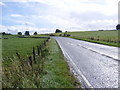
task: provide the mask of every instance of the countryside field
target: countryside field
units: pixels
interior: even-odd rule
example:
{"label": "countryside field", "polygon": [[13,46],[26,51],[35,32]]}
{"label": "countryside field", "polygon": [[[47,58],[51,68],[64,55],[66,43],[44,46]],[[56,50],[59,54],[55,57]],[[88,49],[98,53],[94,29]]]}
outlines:
{"label": "countryside field", "polygon": [[44,40],[45,40],[47,39],[42,39],[28,38],[17,38],[13,37],[15,38],[10,38],[2,40],[2,46],[3,52],[2,53],[3,57],[7,57],[5,56],[9,57],[13,57],[17,51],[18,52],[19,52],[21,56],[25,58],[27,55],[31,55],[32,53],[32,48],[37,46],[41,44]]}
{"label": "countryside field", "polygon": [[[13,35],[4,35],[2,41],[2,57],[3,77],[2,84],[3,88],[59,88],[61,87],[66,88],[70,87],[75,88],[76,86],[80,86],[80,84],[78,82],[70,72],[67,64],[63,57],[62,53],[56,42],[53,39],[48,42],[44,43],[47,39],[48,38],[19,38]],[[38,52],[38,47],[42,46],[42,48],[39,48],[40,52],[39,50]],[[34,60],[34,56],[33,52],[36,54],[35,55],[35,61]],[[33,46],[34,48],[34,52],[33,50]],[[37,53],[39,52],[40,54]],[[30,58],[31,56],[31,60]],[[35,62],[36,61],[36,64]]]}
{"label": "countryside field", "polygon": [[[37,62],[38,63],[31,66],[27,63],[28,61],[28,57],[31,56],[32,56],[32,50],[34,46],[36,50],[36,48],[37,46],[42,44],[44,40],[46,40],[47,39],[42,39],[26,38],[20,38],[13,36],[9,36],[9,35],[6,37],[7,36],[3,36],[3,38],[8,38],[9,39],[3,39],[2,42],[2,54],[3,62],[2,60],[3,70],[3,88],[8,88],[25,87],[35,87],[33,88],[40,86],[38,85],[40,82],[40,75],[42,66],[41,62],[37,56],[36,58]],[[19,55],[18,57],[16,54],[17,52]]]}
{"label": "countryside field", "polygon": [[[69,32],[65,33],[66,34],[70,34],[71,36],[69,37],[76,39],[88,41],[96,43],[108,45],[113,46],[118,46],[116,47],[120,46],[119,44],[120,40],[118,39],[119,35],[118,37],[119,34],[117,33],[120,33],[118,30],[108,30],[104,31],[85,31],[73,32]],[[61,36],[64,36],[64,33],[57,33],[58,34],[54,34],[58,36],[61,34],[63,35]]]}

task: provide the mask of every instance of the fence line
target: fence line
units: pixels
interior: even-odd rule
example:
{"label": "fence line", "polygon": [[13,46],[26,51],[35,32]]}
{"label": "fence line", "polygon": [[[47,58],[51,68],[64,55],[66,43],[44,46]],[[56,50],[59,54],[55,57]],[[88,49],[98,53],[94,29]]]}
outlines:
{"label": "fence line", "polygon": [[[39,57],[40,57],[40,58],[44,56],[43,53],[44,55],[43,50],[43,48],[46,46],[48,41],[49,41],[50,37],[48,38],[46,39],[48,40],[46,40],[41,44],[38,46],[37,45],[37,49],[36,51],[34,46],[32,50],[32,55],[30,56],[28,56],[28,58],[26,62],[28,62],[31,67],[33,68],[33,64],[37,64],[36,58]],[[18,58],[20,61],[21,62],[22,62],[20,54],[17,52],[16,53],[16,54]],[[42,63],[43,64],[43,60]],[[43,66],[44,65],[42,65],[42,66]]]}

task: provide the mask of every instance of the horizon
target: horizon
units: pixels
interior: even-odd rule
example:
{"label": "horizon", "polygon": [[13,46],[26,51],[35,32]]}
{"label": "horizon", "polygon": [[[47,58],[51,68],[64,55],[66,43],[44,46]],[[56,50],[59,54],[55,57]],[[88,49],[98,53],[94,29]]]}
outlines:
{"label": "horizon", "polygon": [[[84,31],[86,30],[82,31],[67,31],[68,32],[86,32],[99,31],[119,31],[116,29],[112,29],[110,30],[96,30]],[[54,34],[56,32],[51,32],[53,33],[37,33],[37,35],[41,35],[44,34],[42,35],[49,34]],[[5,35],[18,35],[18,32],[13,34],[11,33],[6,33],[5,31]],[[31,33],[30,34],[30,30],[29,33],[30,35],[34,35],[35,32]],[[25,32],[21,32],[23,36],[24,34],[25,36]],[[62,31],[61,33],[65,33],[66,31]],[[0,32],[1,35],[3,32]]]}

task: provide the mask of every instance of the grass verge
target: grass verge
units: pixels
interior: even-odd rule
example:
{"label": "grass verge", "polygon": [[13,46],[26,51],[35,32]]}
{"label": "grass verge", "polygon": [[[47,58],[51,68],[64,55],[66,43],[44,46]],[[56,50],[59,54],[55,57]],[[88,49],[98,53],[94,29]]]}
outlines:
{"label": "grass verge", "polygon": [[49,52],[48,56],[46,56],[44,64],[44,71],[46,71],[46,74],[42,76],[42,82],[41,84],[42,88],[73,88],[80,87],[80,84],[70,72],[69,67],[67,63],[64,59],[64,57],[58,45],[54,39],[50,39],[52,40],[48,43],[47,47]]}
{"label": "grass verge", "polygon": [[105,30],[101,31],[85,31],[71,32],[60,33],[56,33],[55,35],[60,36],[66,36],[67,34],[70,35],[70,38],[79,39],[77,40],[82,40],[95,43],[107,45],[111,46],[120,47],[120,38],[119,37],[120,31],[116,30]]}
{"label": "grass verge", "polygon": [[71,38],[79,40],[88,41],[89,42],[101,44],[110,46],[119,47],[120,47],[120,44],[118,43],[112,43],[101,41],[94,40],[86,39],[79,38],[75,37],[69,37]]}

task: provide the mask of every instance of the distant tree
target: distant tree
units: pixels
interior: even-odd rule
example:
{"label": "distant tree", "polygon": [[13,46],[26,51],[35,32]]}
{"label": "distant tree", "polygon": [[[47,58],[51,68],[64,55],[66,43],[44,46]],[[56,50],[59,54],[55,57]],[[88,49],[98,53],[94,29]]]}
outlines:
{"label": "distant tree", "polygon": [[2,35],[5,35],[7,33],[3,32],[2,31]]}
{"label": "distant tree", "polygon": [[22,32],[18,32],[18,35],[22,35]]}
{"label": "distant tree", "polygon": [[100,31],[105,31],[103,30],[97,30]]}
{"label": "distant tree", "polygon": [[55,33],[62,33],[62,31],[58,29],[56,29]]}
{"label": "distant tree", "polygon": [[30,35],[29,32],[30,31],[25,31],[25,35]]}
{"label": "distant tree", "polygon": [[116,27],[116,30],[120,30],[120,24],[119,23]]}
{"label": "distant tree", "polygon": [[34,32],[34,35],[37,35],[37,32]]}

